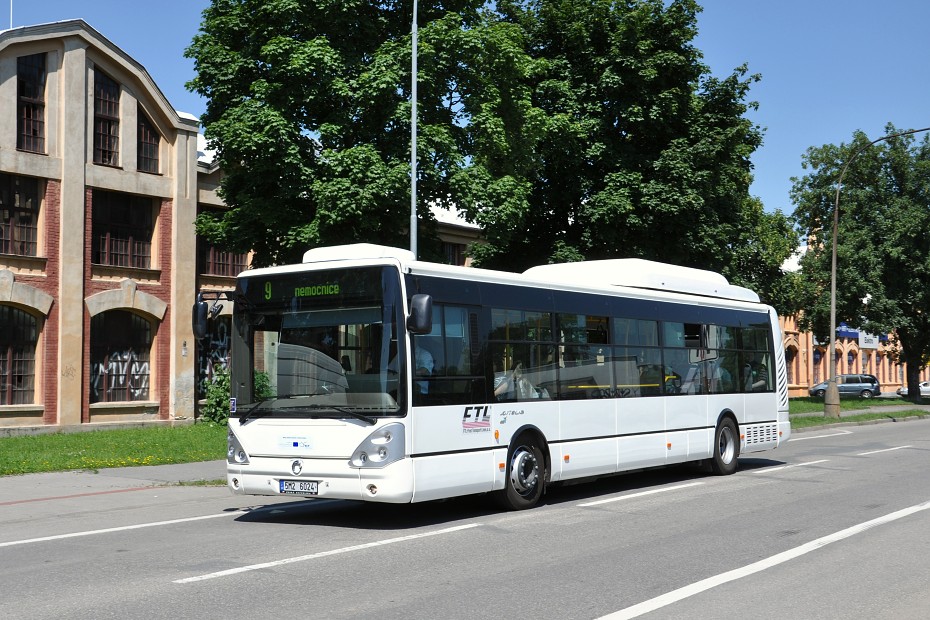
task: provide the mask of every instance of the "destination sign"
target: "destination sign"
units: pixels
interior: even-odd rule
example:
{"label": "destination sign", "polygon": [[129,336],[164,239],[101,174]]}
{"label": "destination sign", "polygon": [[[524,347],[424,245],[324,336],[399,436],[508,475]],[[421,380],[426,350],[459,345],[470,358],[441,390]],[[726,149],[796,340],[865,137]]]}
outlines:
{"label": "destination sign", "polygon": [[273,275],[265,275],[257,277],[244,276],[237,282],[241,292],[255,307],[260,306],[284,304],[289,307],[296,300],[316,306],[315,300],[328,306],[334,303],[349,303],[359,301],[380,299],[382,292],[382,267],[363,267],[351,269],[338,269],[322,271]]}

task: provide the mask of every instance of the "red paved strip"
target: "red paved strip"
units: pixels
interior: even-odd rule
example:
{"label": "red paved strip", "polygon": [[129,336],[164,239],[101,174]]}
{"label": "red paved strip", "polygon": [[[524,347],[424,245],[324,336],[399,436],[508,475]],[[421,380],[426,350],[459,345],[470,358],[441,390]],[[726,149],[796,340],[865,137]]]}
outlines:
{"label": "red paved strip", "polygon": [[142,487],[92,492],[69,495],[29,499],[19,500],[4,502],[0,502],[0,506],[5,506],[28,503],[34,502],[49,501],[102,495],[120,493],[153,489],[157,487],[148,486]]}

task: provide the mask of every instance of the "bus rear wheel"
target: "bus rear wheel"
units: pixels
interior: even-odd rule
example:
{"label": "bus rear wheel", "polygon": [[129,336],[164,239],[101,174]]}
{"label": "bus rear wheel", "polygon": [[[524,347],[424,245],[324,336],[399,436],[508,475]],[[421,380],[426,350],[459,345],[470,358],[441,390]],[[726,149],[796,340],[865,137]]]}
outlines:
{"label": "bus rear wheel", "polygon": [[505,484],[505,490],[498,492],[498,500],[503,507],[510,510],[521,510],[530,508],[537,505],[543,493],[547,477],[547,471],[545,457],[542,450],[535,439],[525,435],[517,440],[509,454]]}
{"label": "bus rear wheel", "polygon": [[727,417],[719,422],[715,431],[714,442],[714,450],[711,465],[712,472],[719,475],[730,475],[738,469],[739,437],[736,425],[732,419]]}

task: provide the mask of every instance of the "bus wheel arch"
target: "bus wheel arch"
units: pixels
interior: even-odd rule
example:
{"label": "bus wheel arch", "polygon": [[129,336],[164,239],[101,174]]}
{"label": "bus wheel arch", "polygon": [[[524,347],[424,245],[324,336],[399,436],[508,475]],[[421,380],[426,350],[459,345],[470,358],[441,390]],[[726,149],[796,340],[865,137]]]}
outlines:
{"label": "bus wheel arch", "polygon": [[735,416],[731,411],[727,410],[720,414],[715,428],[712,447],[712,455],[710,461],[711,471],[717,475],[729,475],[735,473],[738,468],[738,459],[740,448],[739,426]]}
{"label": "bus wheel arch", "polygon": [[504,489],[496,493],[496,498],[502,507],[511,510],[521,510],[531,508],[538,504],[548,484],[551,470],[548,446],[544,436],[537,428],[530,426],[519,429],[514,435],[508,450],[505,471],[505,484]]}

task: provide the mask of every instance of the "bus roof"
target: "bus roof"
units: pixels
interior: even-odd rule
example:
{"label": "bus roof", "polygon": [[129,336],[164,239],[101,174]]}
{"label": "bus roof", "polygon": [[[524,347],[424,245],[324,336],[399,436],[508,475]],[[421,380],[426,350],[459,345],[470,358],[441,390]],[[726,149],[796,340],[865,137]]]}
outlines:
{"label": "bus roof", "polygon": [[542,265],[525,270],[524,275],[540,280],[596,286],[615,286],[684,293],[759,303],[760,299],[754,291],[743,287],[731,285],[723,275],[710,271],[633,258],[627,258]]}
{"label": "bus roof", "polygon": [[373,260],[393,259],[411,271],[424,271],[451,276],[515,283],[524,280],[542,283],[554,283],[605,290],[618,287],[686,294],[756,303],[760,302],[758,295],[750,289],[730,284],[724,276],[715,272],[634,258],[599,260],[543,265],[530,268],[521,274],[472,268],[450,266],[417,261],[412,252],[398,248],[364,243],[315,248],[304,253],[303,263],[311,263],[350,260]]}

